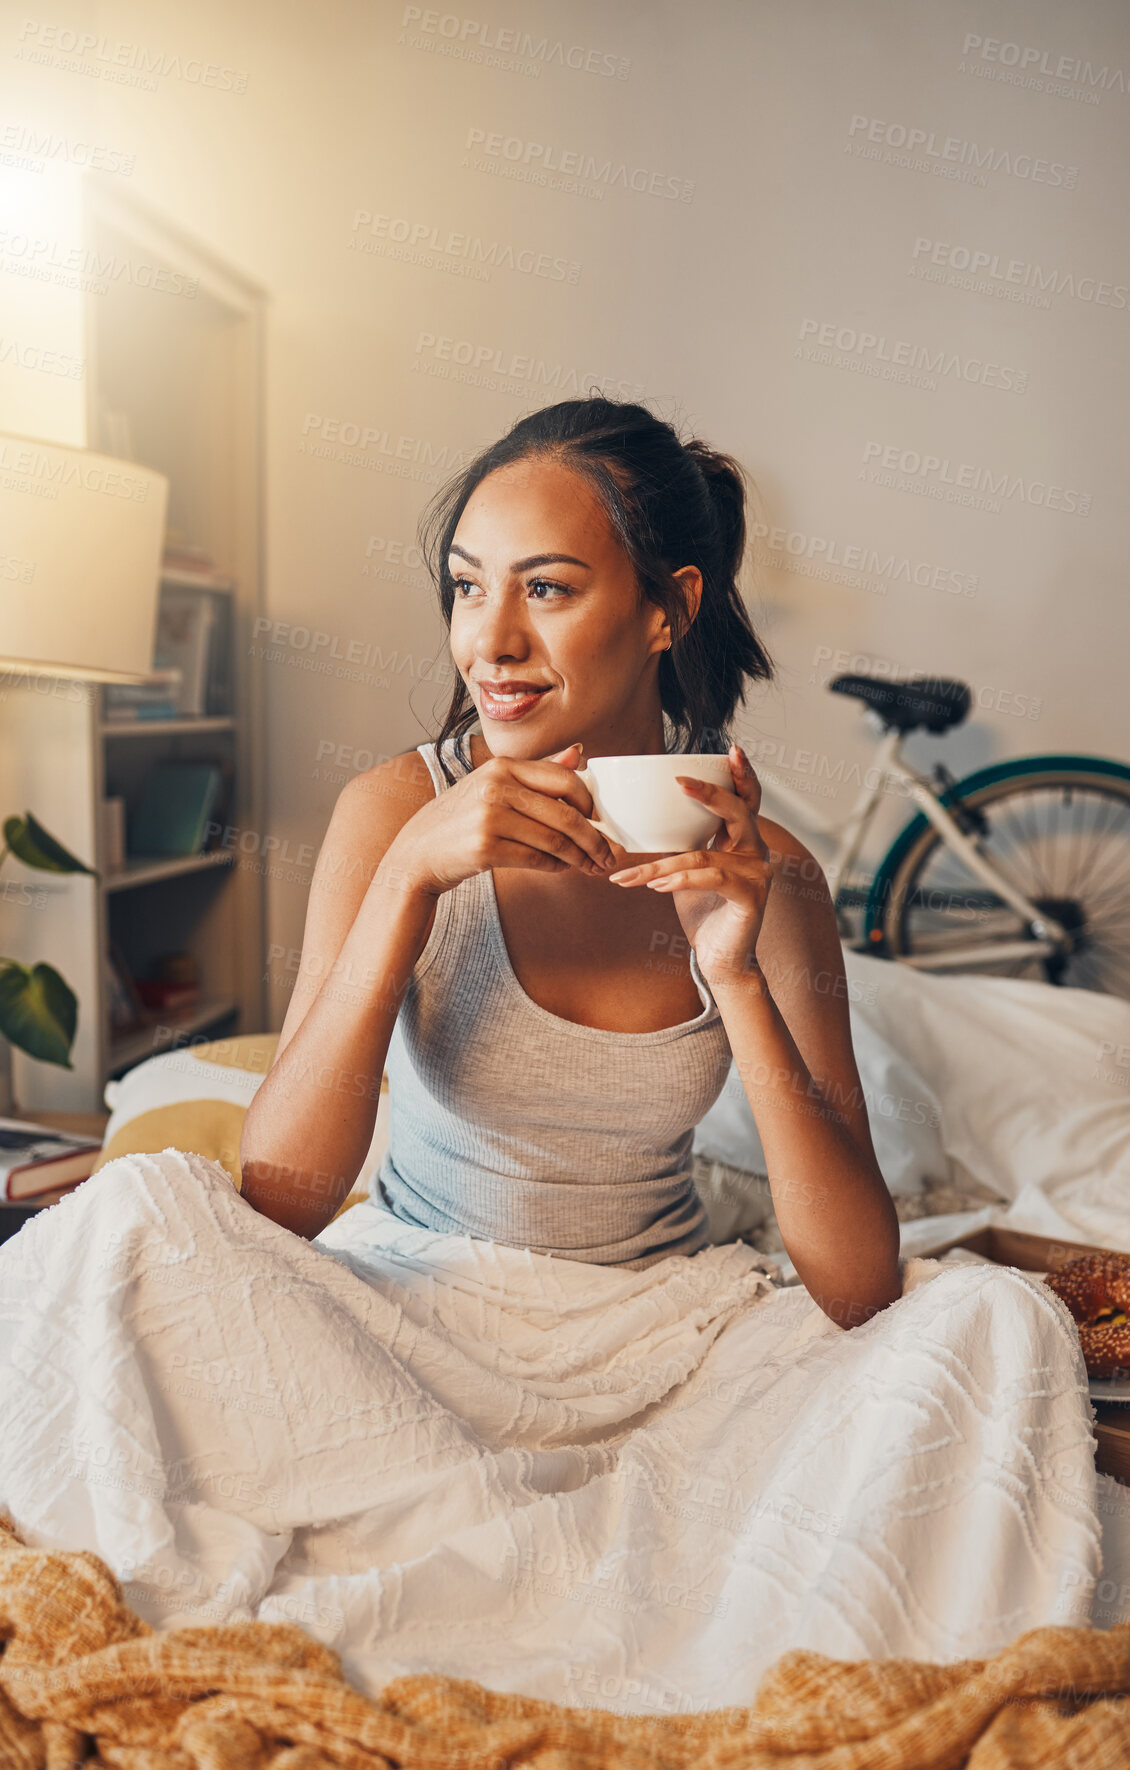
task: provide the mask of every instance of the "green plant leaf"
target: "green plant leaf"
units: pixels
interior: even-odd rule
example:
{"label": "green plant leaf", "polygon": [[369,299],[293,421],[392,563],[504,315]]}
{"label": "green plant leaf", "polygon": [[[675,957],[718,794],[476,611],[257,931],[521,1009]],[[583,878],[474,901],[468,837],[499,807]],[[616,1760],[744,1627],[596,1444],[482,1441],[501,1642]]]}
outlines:
{"label": "green plant leaf", "polygon": [[42,870],[59,873],[80,873],[97,876],[96,870],[84,864],[52,836],[29,811],[23,817],[13,816],[6,819],[3,826],[5,840],[12,853],[26,865]]}
{"label": "green plant leaf", "polygon": [[69,1058],[77,1022],[77,999],[61,975],[49,965],[41,963],[29,968],[11,960],[0,960],[0,1033],[13,1045],[35,1058],[68,1069],[74,1068]]}

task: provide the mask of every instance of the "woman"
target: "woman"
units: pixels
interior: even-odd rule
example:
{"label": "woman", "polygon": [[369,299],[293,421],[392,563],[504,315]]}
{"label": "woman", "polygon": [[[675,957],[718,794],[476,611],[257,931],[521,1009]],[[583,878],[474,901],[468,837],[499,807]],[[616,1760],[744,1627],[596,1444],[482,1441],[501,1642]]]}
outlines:
{"label": "woman", "polygon": [[[587,822],[593,803],[575,771],[591,756],[664,752],[666,719],[694,752],[725,733],[748,684],[769,678],[771,665],[749,622],[737,582],[745,544],[744,489],[737,464],[696,442],[687,446],[646,408],[597,399],[565,402],[526,417],[441,494],[424,525],[458,679],[441,738],[360,774],[340,795],[312,883],[301,967],[272,1068],[247,1117],[241,1149],[244,1198],[298,1234],[317,1236],[348,1194],[373,1137],[375,1087],[388,1060],[393,1114],[379,1197],[403,1220],[601,1264],[636,1266],[698,1251],[706,1241],[705,1215],[690,1178],[692,1129],[720,1092],[732,1056],[759,1124],[780,1231],[802,1281],[823,1310],[844,1328],[866,1320],[900,1295],[897,1216],[875,1158],[851,1040],[841,947],[829,891],[798,883],[822,875],[796,837],[758,814],[761,788],[743,749],[730,744],[731,789],[679,776],[683,790],[726,820],[711,847],[690,855],[626,857]],[[483,728],[455,751],[454,785],[447,751],[478,715]]]}
{"label": "woman", "polygon": [[[915,1263],[900,1275],[895,1215],[875,1159],[850,1039],[840,946],[827,893],[794,887],[815,871],[803,846],[759,813],[759,785],[740,746],[729,745],[731,786],[682,785],[725,820],[713,844],[694,854],[631,857],[605,843],[577,771],[583,756],[710,748],[768,664],[735,585],[745,537],[737,467],[633,404],[567,401],[524,420],[438,499],[424,528],[460,679],[441,736],[358,777],[338,799],[311,891],[301,969],[274,1060],[244,1122],[241,1198],[217,1163],[175,1150],[116,1160],[0,1248],[0,1393],[18,1397],[18,1429],[0,1433],[0,1504],[28,1539],[98,1552],[151,1623],[292,1619],[341,1652],[346,1673],[373,1695],[396,1673],[437,1671],[580,1705],[653,1713],[751,1702],[763,1671],[789,1646],[835,1654],[950,1659],[996,1651],[1028,1626],[1086,1621],[1100,1556],[1089,1407],[1078,1341],[1064,1306],[1021,1273]],[[781,1287],[748,1245],[710,1245],[689,1170],[692,1134],[734,1060],[757,1117],[782,1236],[804,1285]],[[370,1199],[334,1216],[365,1162],[385,1059],[391,1082],[390,1142]]]}

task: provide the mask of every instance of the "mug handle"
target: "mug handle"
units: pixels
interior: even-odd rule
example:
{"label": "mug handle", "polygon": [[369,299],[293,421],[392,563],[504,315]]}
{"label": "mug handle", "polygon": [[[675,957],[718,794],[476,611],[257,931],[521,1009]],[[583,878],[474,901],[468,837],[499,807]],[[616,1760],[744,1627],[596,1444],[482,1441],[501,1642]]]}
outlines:
{"label": "mug handle", "polygon": [[[618,839],[602,819],[591,815],[588,820],[606,839],[617,843]],[[582,780],[595,800],[592,788],[592,782],[587,767],[575,771],[578,778]]]}

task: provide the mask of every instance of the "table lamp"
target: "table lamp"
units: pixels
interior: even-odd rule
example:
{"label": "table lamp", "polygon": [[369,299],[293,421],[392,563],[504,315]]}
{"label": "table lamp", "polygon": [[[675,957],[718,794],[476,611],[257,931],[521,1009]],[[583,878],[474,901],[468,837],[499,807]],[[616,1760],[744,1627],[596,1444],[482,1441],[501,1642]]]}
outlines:
{"label": "table lamp", "polygon": [[151,676],[169,483],[164,475],[135,463],[72,447],[0,433],[0,671],[106,682],[141,682]]}

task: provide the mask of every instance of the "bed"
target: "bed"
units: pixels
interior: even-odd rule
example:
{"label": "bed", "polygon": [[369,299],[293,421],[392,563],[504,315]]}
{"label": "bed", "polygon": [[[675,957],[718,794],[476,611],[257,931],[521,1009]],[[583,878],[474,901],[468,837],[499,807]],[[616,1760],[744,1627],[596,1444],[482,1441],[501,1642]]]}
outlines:
{"label": "bed", "polygon": [[[953,1659],[998,1651],[1027,1627],[1130,1619],[1130,1491],[1095,1473],[1085,1375],[1064,1306],[1034,1279],[922,1258],[965,1226],[991,1220],[1126,1247],[1129,1093],[1117,1055],[1130,1047],[1130,1007],[1107,998],[1003,980],[931,979],[849,953],[853,1027],[881,1160],[904,1219],[905,1288],[902,1303],[845,1336],[789,1280],[757,1177],[755,1131],[728,1090],[696,1133],[696,1165],[717,1241],[697,1257],[626,1273],[410,1228],[361,1197],[308,1244],[253,1212],[239,1196],[231,1136],[269,1061],[268,1048],[172,1053],[127,1076],[116,1094],[101,1171],[0,1249],[0,1360],[9,1421],[0,1443],[0,1502],[27,1542],[101,1554],[133,1607],[157,1628],[252,1618],[293,1622],[338,1652],[356,1688],[374,1695],[389,1678],[427,1670],[476,1679],[493,1689],[630,1713],[679,1713],[751,1701],[764,1671],[789,1646],[852,1658]],[[187,1108],[211,1100],[218,1150],[184,1148]],[[366,1173],[388,1134],[384,1101]]]}

